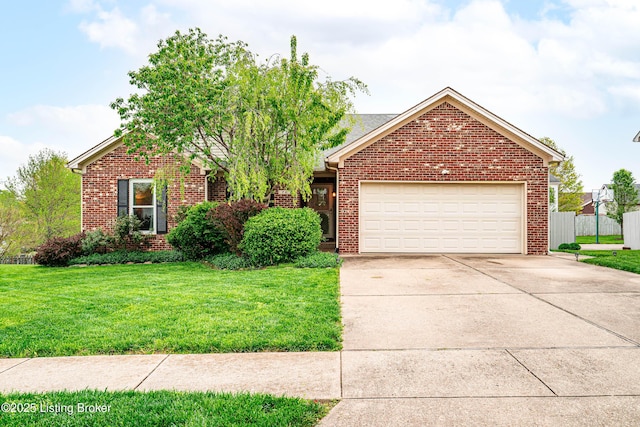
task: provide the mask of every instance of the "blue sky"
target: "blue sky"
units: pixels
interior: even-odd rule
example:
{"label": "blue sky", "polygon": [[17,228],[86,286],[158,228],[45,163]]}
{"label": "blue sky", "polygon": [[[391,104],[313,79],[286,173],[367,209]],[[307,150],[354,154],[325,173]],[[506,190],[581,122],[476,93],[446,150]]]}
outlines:
{"label": "blue sky", "polygon": [[298,36],[299,50],[310,52],[311,60],[336,80],[354,75],[369,85],[371,96],[358,96],[356,106],[360,113],[400,113],[448,85],[535,137],[550,136],[574,158],[586,192],[609,180],[616,169],[628,168],[640,182],[640,145],[630,141],[640,128],[640,9],[637,0],[394,0],[329,0],[322,2],[302,2],[294,0],[234,0],[73,0],[52,2],[26,0],[4,4],[0,20],[0,181],[15,174],[16,168],[44,146],[66,152],[71,159],[109,136],[119,123],[108,103],[131,92],[126,73],[143,65],[158,40],[180,30],[198,26],[212,37],[220,33],[249,43],[251,50],[265,57],[275,53],[287,54],[290,35]]}

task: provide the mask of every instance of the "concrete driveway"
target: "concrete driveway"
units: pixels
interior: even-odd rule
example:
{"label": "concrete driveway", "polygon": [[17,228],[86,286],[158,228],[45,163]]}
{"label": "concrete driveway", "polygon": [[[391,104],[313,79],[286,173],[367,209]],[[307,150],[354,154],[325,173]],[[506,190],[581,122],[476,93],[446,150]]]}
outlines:
{"label": "concrete driveway", "polygon": [[430,256],[366,257],[347,258],[341,272],[344,336],[341,369],[341,401],[323,421],[321,426],[494,425],[639,425],[640,418],[640,276],[554,257],[505,256],[434,255]]}

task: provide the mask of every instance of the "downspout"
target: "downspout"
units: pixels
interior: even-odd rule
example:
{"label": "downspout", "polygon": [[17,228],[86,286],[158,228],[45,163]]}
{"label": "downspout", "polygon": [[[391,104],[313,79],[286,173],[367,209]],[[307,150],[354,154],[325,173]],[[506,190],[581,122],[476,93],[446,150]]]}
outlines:
{"label": "downspout", "polygon": [[71,173],[77,174],[81,176],[81,193],[80,191],[81,202],[80,206],[81,212],[80,211],[81,217],[81,231],[84,231],[83,206],[82,200],[83,196],[83,181],[82,176],[84,175],[83,170],[82,168],[71,168],[69,169],[73,172]]}
{"label": "downspout", "polygon": [[330,166],[325,157],[325,167],[329,170],[336,172],[336,188],[335,186],[336,197],[334,203],[335,208],[336,240],[336,250],[335,248],[336,253],[339,253],[339,220],[338,211],[339,193],[338,189],[339,177],[339,168]]}

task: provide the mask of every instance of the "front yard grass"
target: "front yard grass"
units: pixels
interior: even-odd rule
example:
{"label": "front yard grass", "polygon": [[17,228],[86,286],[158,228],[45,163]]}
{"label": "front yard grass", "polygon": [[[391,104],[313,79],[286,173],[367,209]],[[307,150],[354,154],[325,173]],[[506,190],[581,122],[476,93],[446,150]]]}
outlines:
{"label": "front yard grass", "polygon": [[70,427],[129,426],[239,426],[243,425],[262,426],[313,426],[328,412],[330,405],[295,398],[275,397],[267,395],[242,393],[241,394],[159,391],[144,393],[131,391],[121,392],[82,391],[78,392],[55,392],[39,394],[18,394],[0,395],[0,404],[4,408],[0,412],[0,425],[9,427],[62,425]]}
{"label": "front yard grass", "polygon": [[[577,253],[581,255],[592,257],[587,259],[580,259],[580,261],[590,264],[597,265],[640,274],[640,250],[619,250],[615,251],[607,250],[585,250],[575,251],[567,250],[562,252]],[[617,255],[613,255],[614,251]]]}
{"label": "front yard grass", "polygon": [[0,357],[19,357],[114,354],[188,353],[279,351],[328,351],[341,349],[341,331],[338,276],[338,269],[298,269],[291,267],[274,267],[260,270],[234,271],[213,270],[199,263],[171,263],[151,265],[124,265],[78,268],[48,268],[37,266],[0,265]]}
{"label": "front yard grass", "polygon": [[607,251],[577,251],[581,254],[593,257],[585,260],[583,262],[590,264],[608,267],[640,274],[640,250],[617,250],[615,257],[613,254],[614,251],[609,250]]}
{"label": "front yard grass", "polygon": [[[623,244],[625,239],[620,235],[608,235],[606,236],[598,236],[598,244]],[[596,236],[576,236],[576,243],[581,244],[596,244]]]}

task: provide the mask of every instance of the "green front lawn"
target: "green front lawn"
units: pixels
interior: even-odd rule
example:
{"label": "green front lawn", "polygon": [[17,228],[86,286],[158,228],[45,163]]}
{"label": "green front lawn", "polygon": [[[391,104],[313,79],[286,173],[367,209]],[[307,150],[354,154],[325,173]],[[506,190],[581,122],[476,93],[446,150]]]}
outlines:
{"label": "green front lawn", "polygon": [[[608,267],[640,274],[640,250],[621,250],[613,251],[609,250],[601,251],[580,250],[582,251],[573,251],[583,255],[591,256],[592,258],[581,260],[584,262],[590,264]],[[613,255],[614,251],[617,255]]]}
{"label": "green front lawn", "polygon": [[119,392],[82,391],[78,392],[55,392],[40,394],[20,394],[0,395],[0,425],[10,427],[35,426],[66,426],[70,427],[101,426],[117,427],[122,426],[246,426],[314,426],[328,411],[330,406],[295,398],[276,397],[265,395],[214,393],[157,391],[144,393],[130,391]]}
{"label": "green front lawn", "polygon": [[[598,244],[623,244],[624,242],[622,235],[610,235],[608,236],[598,236]],[[596,244],[596,236],[576,236],[576,242],[579,244]]]}
{"label": "green front lawn", "polygon": [[199,263],[175,263],[150,265],[124,265],[78,268],[48,268],[37,266],[0,265],[0,357],[23,357],[102,354],[175,353],[337,350],[341,347],[341,331],[338,276],[338,269],[299,269],[291,267],[274,267],[260,270],[238,271],[213,270]]}

